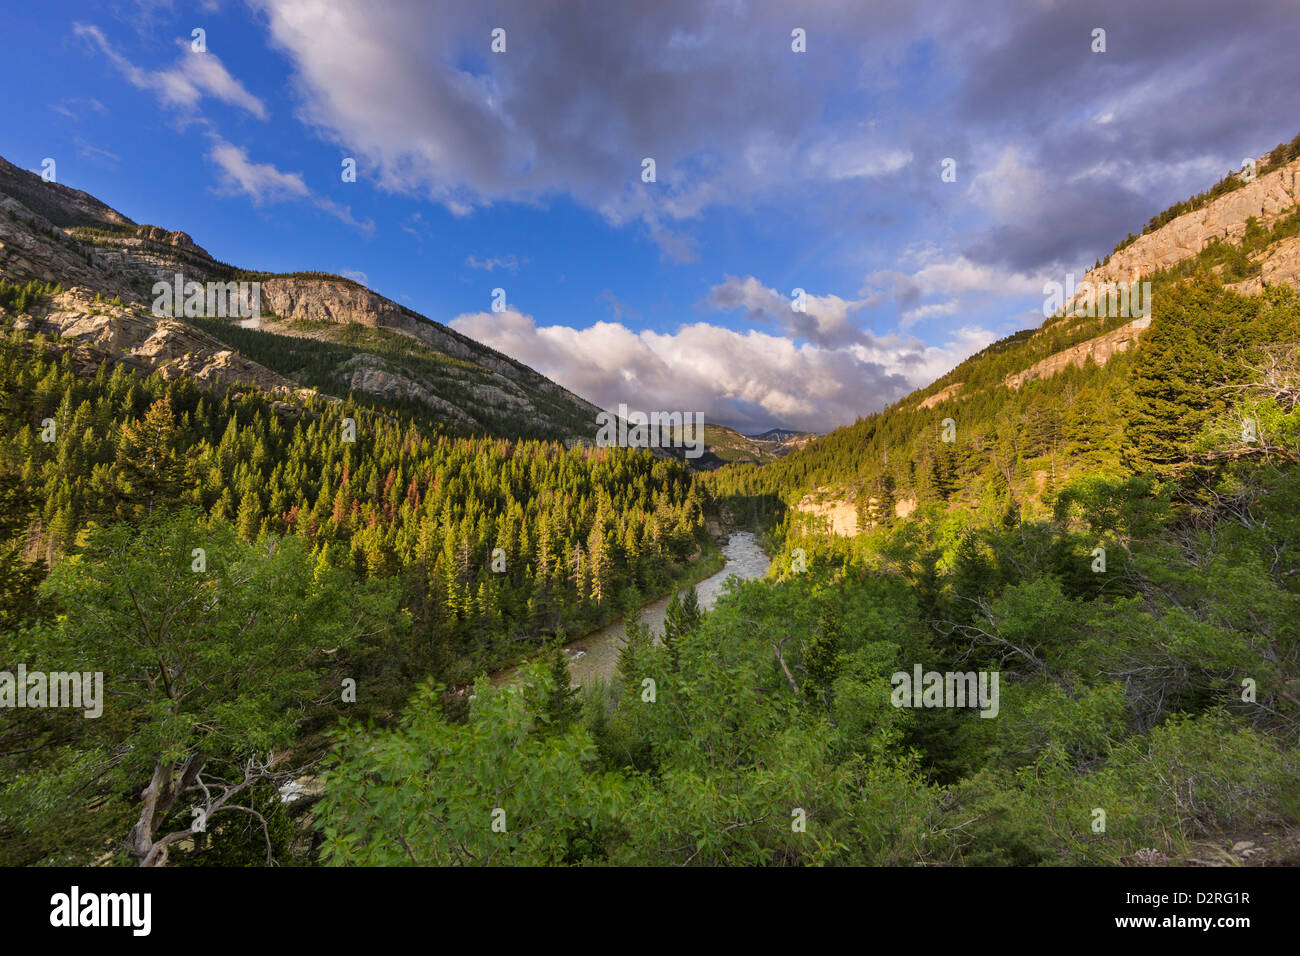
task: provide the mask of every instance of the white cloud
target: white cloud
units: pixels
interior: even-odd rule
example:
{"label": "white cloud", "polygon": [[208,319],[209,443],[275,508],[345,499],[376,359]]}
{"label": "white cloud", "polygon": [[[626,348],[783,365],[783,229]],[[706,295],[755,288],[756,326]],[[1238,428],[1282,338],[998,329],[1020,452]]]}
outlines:
{"label": "white cloud", "polygon": [[375,228],[374,222],[370,218],[358,219],[352,214],[350,206],[343,205],[327,197],[313,196],[311,201],[321,210],[338,219],[345,224],[356,228],[367,235],[373,235]]}
{"label": "white cloud", "polygon": [[912,162],[913,154],[909,150],[884,146],[869,139],[847,139],[829,141],[815,145],[808,151],[808,169],[831,181],[835,181],[887,175],[900,171]]}
{"label": "white cloud", "polygon": [[958,310],[959,302],[955,299],[951,299],[945,302],[923,305],[903,312],[900,318],[900,327],[905,329],[911,327],[919,322],[929,318],[953,314]]}
{"label": "white cloud", "polygon": [[[215,132],[215,127],[198,111],[203,99],[208,97],[243,109],[260,119],[267,119],[269,114],[263,103],[232,76],[214,52],[194,52],[186,40],[176,41],[182,52],[175,65],[168,69],[152,71],[137,67],[112,47],[99,27],[77,22],[73,28],[75,34],[93,43],[130,83],[138,89],[152,91],[164,106],[177,110],[185,121],[197,120],[203,124],[212,143],[207,157],[220,169],[220,187],[226,191],[246,195],[256,204],[289,200],[307,200],[326,213],[368,234],[373,233],[374,225],[371,220],[357,220],[349,208],[329,198],[314,195],[300,174],[283,172],[271,164],[251,161],[245,149],[232,145]],[[100,110],[103,106],[91,100]]]}
{"label": "white cloud", "polygon": [[704,303],[719,311],[743,310],[749,320],[774,325],[797,339],[832,347],[864,340],[864,332],[854,323],[858,314],[883,300],[878,295],[856,300],[846,300],[834,295],[816,295],[804,290],[802,312],[795,309],[794,289],[787,295],[765,286],[753,276],[742,278],[727,276],[723,283],[712,287]]}
{"label": "white cloud", "polygon": [[923,266],[909,277],[922,290],[922,294],[940,294],[985,293],[995,296],[1011,296],[1031,293],[1040,294],[1044,278],[995,266],[976,263],[962,255],[950,261],[933,263]]}
{"label": "white cloud", "polygon": [[257,203],[310,196],[310,191],[300,174],[284,173],[271,164],[250,161],[246,151],[225,141],[217,140],[208,155],[218,166],[222,173],[222,183],[229,190],[244,193]]}
{"label": "white cloud", "polygon": [[779,424],[822,432],[844,425],[929,382],[996,338],[985,329],[963,328],[942,347],[927,346],[911,337],[890,336],[833,349],[755,330],[740,332],[705,323],[689,324],[672,333],[632,330],[617,322],[599,322],[586,329],[538,325],[531,316],[512,310],[502,313],[471,313],[456,317],[450,324],[457,330],[514,357],[602,407],[613,409],[620,403],[644,410],[702,411],[708,420],[748,429]]}
{"label": "white cloud", "polygon": [[301,174],[284,172],[271,164],[255,162],[249,159],[247,151],[212,135],[213,145],[207,156],[219,167],[221,186],[228,192],[246,194],[255,204],[291,200],[307,200],[323,211],[345,223],[369,234],[374,232],[373,221],[356,219],[349,208],[329,198],[315,195],[306,184]]}
{"label": "white cloud", "polygon": [[[905,330],[926,319],[966,311],[1027,295],[1042,296],[1044,283],[1051,277],[1046,273],[1032,275],[999,266],[979,263],[960,255],[942,260],[934,247],[910,249],[902,258],[921,263],[914,271],[880,270],[867,276],[859,295],[890,295],[900,309],[899,328]],[[928,298],[940,298],[938,302],[922,302]]]}
{"label": "white cloud", "polygon": [[139,89],[152,91],[163,105],[185,111],[196,111],[204,95],[244,110],[265,121],[269,115],[265,105],[230,74],[214,52],[195,53],[185,40],[177,40],[182,51],[174,67],[153,71],[137,67],[115,50],[99,28],[85,23],[75,23],[73,29],[76,35],[92,41],[133,86]]}

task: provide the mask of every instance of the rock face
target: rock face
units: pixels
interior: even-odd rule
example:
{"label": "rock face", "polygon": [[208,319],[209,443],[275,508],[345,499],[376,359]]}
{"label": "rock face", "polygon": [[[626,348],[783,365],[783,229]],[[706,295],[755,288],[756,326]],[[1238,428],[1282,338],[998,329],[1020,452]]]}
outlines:
{"label": "rock face", "polygon": [[[1289,213],[1300,201],[1300,160],[1296,160],[1210,202],[1202,208],[1182,215],[1153,232],[1139,237],[1127,247],[1113,254],[1107,263],[1086,273],[1082,280],[1093,284],[1105,282],[1130,282],[1194,256],[1215,240],[1239,241],[1245,231],[1247,219],[1254,216],[1261,225],[1267,227]],[[1075,302],[1088,300],[1087,294],[1077,294],[1066,305],[1067,312]]]}
{"label": "rock face", "polygon": [[137,228],[134,238],[141,241],[147,241],[171,246],[177,249],[196,253],[206,258],[211,258],[207,252],[196,245],[188,234],[180,231],[169,231],[157,226],[144,225]]}
{"label": "rock face", "polygon": [[339,324],[351,322],[373,328],[387,328],[400,329],[403,324],[403,310],[397,304],[355,283],[346,281],[288,276],[261,279],[261,308],[285,321],[305,320]]}
{"label": "rock face", "polygon": [[799,512],[821,518],[826,520],[832,533],[836,535],[852,537],[858,534],[858,521],[856,504],[852,501],[834,500],[818,501],[816,495],[804,496],[796,507]]}
{"label": "rock face", "polygon": [[25,282],[33,279],[46,282],[90,287],[109,296],[133,296],[132,277],[98,260],[93,250],[70,237],[51,222],[28,208],[11,196],[0,195],[0,274],[11,281]]}
{"label": "rock face", "polygon": [[915,410],[920,410],[932,408],[941,403],[951,398],[955,397],[962,387],[963,383],[957,382],[928,397],[915,406]]}
{"label": "rock face", "polygon": [[388,399],[417,400],[436,410],[453,423],[471,428],[481,428],[481,423],[451,403],[439,397],[416,380],[389,369],[386,362],[376,356],[362,353],[355,356],[348,361],[345,377],[347,388]]}
{"label": "rock face", "polygon": [[95,300],[95,292],[77,287],[53,297],[48,312],[32,320],[32,329],[73,342],[84,364],[96,365],[106,357],[147,374],[156,371],[166,379],[187,374],[205,389],[220,393],[230,386],[243,386],[305,398],[314,393],[225,347],[221,342],[182,321],[155,317],[139,303],[116,305]]}
{"label": "rock face", "polygon": [[116,227],[134,225],[132,221],[87,193],[55,183],[46,182],[42,177],[30,171],[18,168],[0,157],[0,194],[12,197],[33,213],[61,228],[80,226]]}
{"label": "rock face", "polygon": [[1262,264],[1260,280],[1265,287],[1282,284],[1300,288],[1300,236],[1293,236],[1279,242],[1272,246]]}
{"label": "rock face", "polygon": [[[599,409],[521,363],[342,277],[309,273],[281,275],[242,272],[215,260],[186,233],[136,223],[85,193],[45,181],[0,159],[0,277],[17,282],[36,280],[80,289],[74,304],[57,305],[52,315],[21,320],[80,339],[84,348],[104,349],[137,368],[160,368],[164,374],[192,374],[206,384],[265,382],[269,388],[291,388],[294,384],[220,344],[182,321],[163,326],[150,313],[153,285],[181,273],[187,282],[258,281],[264,332],[339,342],[343,327],[354,325],[397,333],[416,341],[383,360],[362,350],[330,379],[328,391],[356,389],[379,397],[420,401],[449,424],[480,431],[514,430],[518,421],[556,437],[579,437],[594,429]],[[338,326],[340,331],[295,327],[296,319]],[[121,308],[93,302],[95,294],[126,303]],[[156,331],[161,336],[146,346]]]}
{"label": "rock face", "polygon": [[188,234],[147,225],[138,227],[133,235],[107,236],[101,235],[85,236],[83,241],[91,245],[97,262],[126,276],[137,276],[132,290],[140,294],[155,281],[172,281],[178,271],[188,280],[206,282],[224,277],[224,271],[204,249],[195,244]]}
{"label": "rock face", "polygon": [[1270,286],[1283,285],[1300,288],[1300,236],[1291,236],[1270,246],[1261,254],[1255,256],[1254,260],[1260,263],[1260,275],[1226,286],[1243,295],[1252,295],[1261,293]]}
{"label": "rock face", "polygon": [[150,301],[149,289],[161,278],[170,282],[178,271],[197,281],[208,281],[223,270],[183,232],[169,232],[155,226],[136,226],[134,234],[102,235],[81,227],[66,231],[20,202],[17,198],[0,193],[0,274],[13,281],[37,280],[69,286],[84,286],[109,297],[138,302]]}
{"label": "rock face", "polygon": [[[849,492],[834,493],[828,488],[819,488],[814,492],[804,496],[794,508],[799,512],[823,519],[831,534],[847,537],[854,537],[862,530],[859,526],[856,496]],[[894,509],[896,517],[907,517],[916,509],[916,499],[906,498],[895,502]],[[873,505],[879,500],[871,497],[868,502]],[[874,527],[876,522],[872,521],[867,527]]]}
{"label": "rock face", "polygon": [[1017,389],[1028,382],[1040,378],[1050,377],[1070,366],[1082,367],[1090,357],[1099,365],[1104,365],[1114,354],[1127,350],[1150,325],[1151,319],[1146,317],[1137,319],[1121,327],[1062,351],[1049,356],[1027,369],[1007,376],[1003,382],[1008,388]]}
{"label": "rock face", "polygon": [[[569,394],[531,369],[451,329],[434,322],[356,283],[341,278],[289,276],[269,276],[261,279],[261,308],[284,322],[301,320],[339,324],[354,323],[368,327],[392,330],[415,338],[445,354],[474,364],[510,379],[529,382],[554,395]],[[591,405],[592,416],[597,410]],[[291,334],[291,330],[276,329]]]}

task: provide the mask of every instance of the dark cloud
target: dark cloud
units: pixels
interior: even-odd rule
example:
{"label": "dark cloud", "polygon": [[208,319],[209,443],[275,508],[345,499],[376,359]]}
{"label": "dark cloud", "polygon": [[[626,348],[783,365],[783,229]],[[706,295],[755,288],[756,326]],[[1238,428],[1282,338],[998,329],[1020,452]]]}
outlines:
{"label": "dark cloud", "polygon": [[[1025,297],[1041,287],[1043,274],[1082,270],[1165,206],[1207,187],[1244,158],[1295,136],[1300,119],[1293,97],[1300,86],[1300,21],[1295,0],[1252,0],[1243,4],[1138,0],[958,2],[829,0],[800,7],[772,0],[668,0],[643,7],[600,0],[329,2],[321,0],[253,0],[292,66],[301,119],[363,161],[384,189],[434,199],[461,215],[488,204],[569,198],[613,223],[639,229],[669,261],[688,262],[702,254],[697,220],[720,207],[746,214],[763,241],[797,220],[815,253],[861,244],[873,257],[857,301],[823,293],[804,313],[792,313],[781,276],[722,279],[704,301],[711,309],[738,312],[763,328],[741,333],[699,323],[664,337],[625,328],[617,289],[604,298],[616,321],[581,330],[480,316],[461,317],[460,326],[600,401],[691,401],[722,421],[820,428],[840,424],[942,373],[989,338],[983,330],[961,329],[942,350],[874,338],[859,328],[860,312],[886,299],[903,311],[899,325],[962,314],[967,297]],[[947,156],[958,160],[958,182],[941,183],[938,168]],[[808,53],[789,51],[794,26],[808,30]],[[507,54],[490,53],[491,30],[506,29]],[[640,181],[645,156],[656,160],[657,183]],[[1107,52],[1089,50],[1095,27],[1106,29]]]}
{"label": "dark cloud", "polygon": [[[1101,0],[1085,4],[1002,4],[983,27],[949,34],[963,78],[956,102],[958,115],[988,142],[1018,143],[1025,166],[1042,174],[1056,189],[1044,207],[1028,202],[1016,216],[992,223],[984,234],[972,238],[965,249],[972,258],[1024,268],[1089,265],[1129,231],[1137,232],[1154,213],[1207,187],[1249,155],[1256,155],[1295,135],[1300,119],[1294,93],[1300,86],[1300,14],[1293,0],[1262,0],[1231,6],[1199,0],[1173,4]],[[1106,29],[1106,53],[1091,52],[1092,29]]]}
{"label": "dark cloud", "polygon": [[1022,202],[1009,209],[1009,217],[977,234],[963,252],[974,262],[997,264],[1016,271],[1032,271],[1053,265],[1076,269],[1109,252],[1120,235],[1116,232],[1124,222],[1125,230],[1132,229],[1135,210],[1142,208],[1142,197],[1113,180],[1098,178],[1056,186],[1049,178],[1044,189],[1021,191]]}
{"label": "dark cloud", "polygon": [[[810,182],[829,183],[891,174],[911,161],[905,146],[864,128],[822,121],[825,98],[861,69],[863,50],[881,41],[874,32],[843,30],[857,5],[831,1],[795,13],[778,4],[666,0],[643,10],[605,2],[462,3],[458,2],[334,3],[325,17],[317,0],[260,0],[272,37],[293,62],[301,116],[329,139],[362,156],[386,189],[430,196],[460,213],[498,200],[542,201],[552,193],[568,194],[614,223],[639,223],[672,261],[690,261],[695,255],[692,237],[679,227],[710,206],[742,204]],[[894,3],[873,16],[872,29],[907,20],[906,6]],[[810,53],[792,54],[790,32],[796,25],[809,31]],[[506,53],[489,52],[492,29],[505,29]],[[642,183],[642,160],[655,159],[657,183]]]}
{"label": "dark cloud", "polygon": [[[259,0],[274,39],[294,62],[303,118],[366,159],[387,189],[428,195],[459,212],[500,200],[537,202],[554,193],[568,194],[614,223],[638,223],[670,261],[692,261],[699,253],[689,222],[707,208],[772,200],[843,228],[869,229],[889,222],[879,208],[899,195],[943,217],[953,197],[937,187],[937,163],[945,156],[959,157],[964,181],[998,163],[1003,149],[1016,146],[1021,167],[1050,182],[1052,191],[995,209],[984,226],[966,226],[955,246],[974,260],[1022,269],[1075,264],[1099,255],[1165,205],[1205,187],[1243,157],[1295,135],[1300,23],[1293,0],[1257,0],[1228,7],[1206,0],[1166,3],[1113,0],[1080,3],[1003,2],[990,4],[821,2],[797,10],[778,2],[668,0],[643,8],[597,1],[331,3],[328,17],[318,0]],[[808,53],[790,53],[790,30],[798,25],[808,32]],[[640,182],[642,158],[656,159],[658,183]],[[489,52],[491,30],[506,29],[507,53]],[[1091,31],[1106,29],[1107,53],[1091,53]],[[913,71],[923,61],[934,75],[917,91]]]}

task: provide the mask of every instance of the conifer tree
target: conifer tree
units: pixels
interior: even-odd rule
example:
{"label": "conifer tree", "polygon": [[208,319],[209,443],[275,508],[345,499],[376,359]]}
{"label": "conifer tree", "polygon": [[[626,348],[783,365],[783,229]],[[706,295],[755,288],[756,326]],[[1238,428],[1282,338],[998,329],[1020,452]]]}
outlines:
{"label": "conifer tree", "polygon": [[153,403],[142,420],[127,423],[122,426],[117,451],[118,464],[132,489],[146,499],[148,512],[152,514],[156,501],[172,497],[176,492],[183,474],[183,466],[177,455],[178,432],[169,398],[163,397]]}
{"label": "conifer tree", "polygon": [[565,651],[562,646],[556,646],[549,652],[548,683],[545,710],[549,732],[562,732],[576,719],[580,712],[577,688],[572,686],[572,680]]}

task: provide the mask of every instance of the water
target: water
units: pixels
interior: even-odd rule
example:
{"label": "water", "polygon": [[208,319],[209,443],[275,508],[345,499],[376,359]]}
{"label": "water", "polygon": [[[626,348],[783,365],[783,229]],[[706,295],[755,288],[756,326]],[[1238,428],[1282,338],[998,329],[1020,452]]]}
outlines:
{"label": "water", "polygon": [[[574,684],[579,685],[596,677],[610,678],[617,666],[621,648],[625,646],[626,628],[622,619],[565,645]],[[770,561],[753,534],[748,532],[735,532],[721,550],[727,561],[721,570],[696,584],[700,607],[705,610],[711,609],[721,594],[727,578],[733,574],[745,580],[761,578],[766,574]],[[643,607],[640,618],[657,637],[662,635],[664,618],[672,595],[666,595]],[[492,675],[492,683],[499,686],[512,678],[516,668],[509,668]]]}

